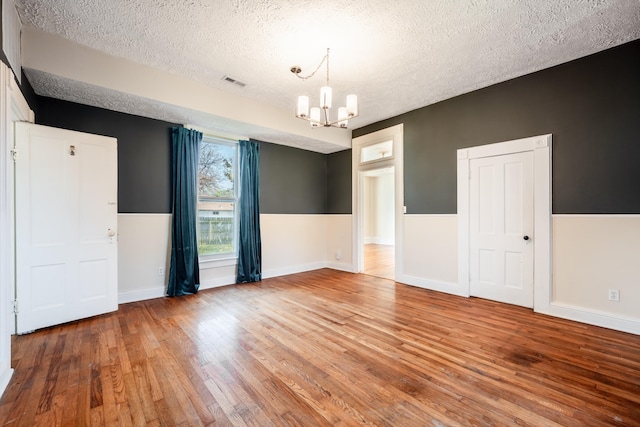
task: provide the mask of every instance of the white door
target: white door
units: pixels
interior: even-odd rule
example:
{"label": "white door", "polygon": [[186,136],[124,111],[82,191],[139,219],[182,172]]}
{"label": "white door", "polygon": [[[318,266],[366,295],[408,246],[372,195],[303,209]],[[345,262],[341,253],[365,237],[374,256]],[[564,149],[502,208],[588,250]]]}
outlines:
{"label": "white door", "polygon": [[474,159],[470,160],[470,294],[474,296],[527,307],[533,307],[533,259],[535,239],[533,232],[533,151]]}
{"label": "white door", "polygon": [[16,296],[18,304],[17,333],[22,333],[45,327],[117,310],[117,139],[24,123],[16,123],[16,144],[18,156],[15,166],[16,176]]}

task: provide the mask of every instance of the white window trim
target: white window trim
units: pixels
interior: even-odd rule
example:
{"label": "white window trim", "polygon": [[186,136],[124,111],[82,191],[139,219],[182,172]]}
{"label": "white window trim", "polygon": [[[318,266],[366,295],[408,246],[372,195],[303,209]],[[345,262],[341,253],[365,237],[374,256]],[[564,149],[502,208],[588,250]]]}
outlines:
{"label": "white window trim", "polygon": [[[239,145],[238,140],[210,134],[203,132],[202,143],[211,143],[230,146],[235,148],[236,153],[235,160],[233,167],[234,183],[234,192],[235,198],[220,198],[221,201],[225,200],[234,202],[234,238],[235,248],[234,252],[215,254],[198,255],[200,269],[206,269],[237,265],[239,237],[239,209],[240,191],[238,179],[239,177]],[[195,213],[199,213],[198,208]]]}

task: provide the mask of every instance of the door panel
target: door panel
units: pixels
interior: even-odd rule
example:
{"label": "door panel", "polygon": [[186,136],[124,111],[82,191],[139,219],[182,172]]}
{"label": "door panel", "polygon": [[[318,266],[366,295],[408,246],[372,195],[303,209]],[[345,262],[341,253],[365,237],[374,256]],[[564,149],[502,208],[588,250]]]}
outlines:
{"label": "door panel", "polygon": [[[471,179],[470,184],[470,295],[528,307],[533,307],[533,214],[533,152],[524,152],[513,154],[475,159],[470,160]],[[524,240],[524,236],[529,236],[529,240]]]}
{"label": "door panel", "polygon": [[21,333],[116,310],[117,306],[117,203],[117,146],[116,139],[23,123],[16,123],[16,144],[19,155],[16,165],[16,227],[17,297],[18,303],[17,332]]}

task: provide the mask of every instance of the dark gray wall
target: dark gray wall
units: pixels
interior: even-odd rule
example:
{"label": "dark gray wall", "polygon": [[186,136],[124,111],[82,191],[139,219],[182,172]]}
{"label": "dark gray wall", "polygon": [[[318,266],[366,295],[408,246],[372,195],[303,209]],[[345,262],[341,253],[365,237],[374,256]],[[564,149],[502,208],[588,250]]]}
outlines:
{"label": "dark gray wall", "polygon": [[38,111],[38,100],[39,98],[34,91],[34,90],[26,76],[22,70],[22,74],[20,88],[25,98],[31,109],[34,113]]}
{"label": "dark gray wall", "polygon": [[49,126],[114,137],[118,139],[118,207],[120,213],[171,213],[170,166],[171,149],[170,142],[170,128],[177,125],[171,123],[44,97],[39,97],[36,115],[36,123]]}
{"label": "dark gray wall", "polygon": [[451,99],[355,130],[353,138],[404,122],[404,170],[405,202],[409,213],[418,214],[456,213],[456,149],[549,133],[553,133],[553,213],[640,213],[640,82],[640,41],[635,41],[606,51]]}
{"label": "dark gray wall", "polygon": [[327,213],[332,214],[350,214],[352,211],[352,150],[345,150],[327,155],[327,193],[328,197],[327,206]]}
{"label": "dark gray wall", "polygon": [[[114,137],[118,139],[118,201],[120,213],[171,213],[170,186],[170,130],[175,124],[44,97],[37,97],[36,122],[39,124]],[[327,156],[322,154],[261,142],[261,212],[276,214],[324,214],[327,210]]]}
{"label": "dark gray wall", "polygon": [[260,212],[268,214],[324,214],[327,210],[327,155],[270,143],[260,142]]}

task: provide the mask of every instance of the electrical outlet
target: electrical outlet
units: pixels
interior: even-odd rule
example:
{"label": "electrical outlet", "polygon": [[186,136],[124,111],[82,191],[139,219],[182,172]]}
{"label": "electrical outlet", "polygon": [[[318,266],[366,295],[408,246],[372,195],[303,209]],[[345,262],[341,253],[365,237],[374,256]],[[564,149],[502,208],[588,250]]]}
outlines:
{"label": "electrical outlet", "polygon": [[339,249],[337,250],[336,250],[335,254],[335,258],[336,260],[340,260],[341,258],[341,250]]}
{"label": "electrical outlet", "polygon": [[609,289],[608,294],[608,298],[610,301],[614,301],[619,302],[620,300],[620,295],[619,290],[617,290]]}
{"label": "electrical outlet", "polygon": [[164,276],[164,269],[163,267],[159,267],[158,271],[158,275],[160,276]]}

